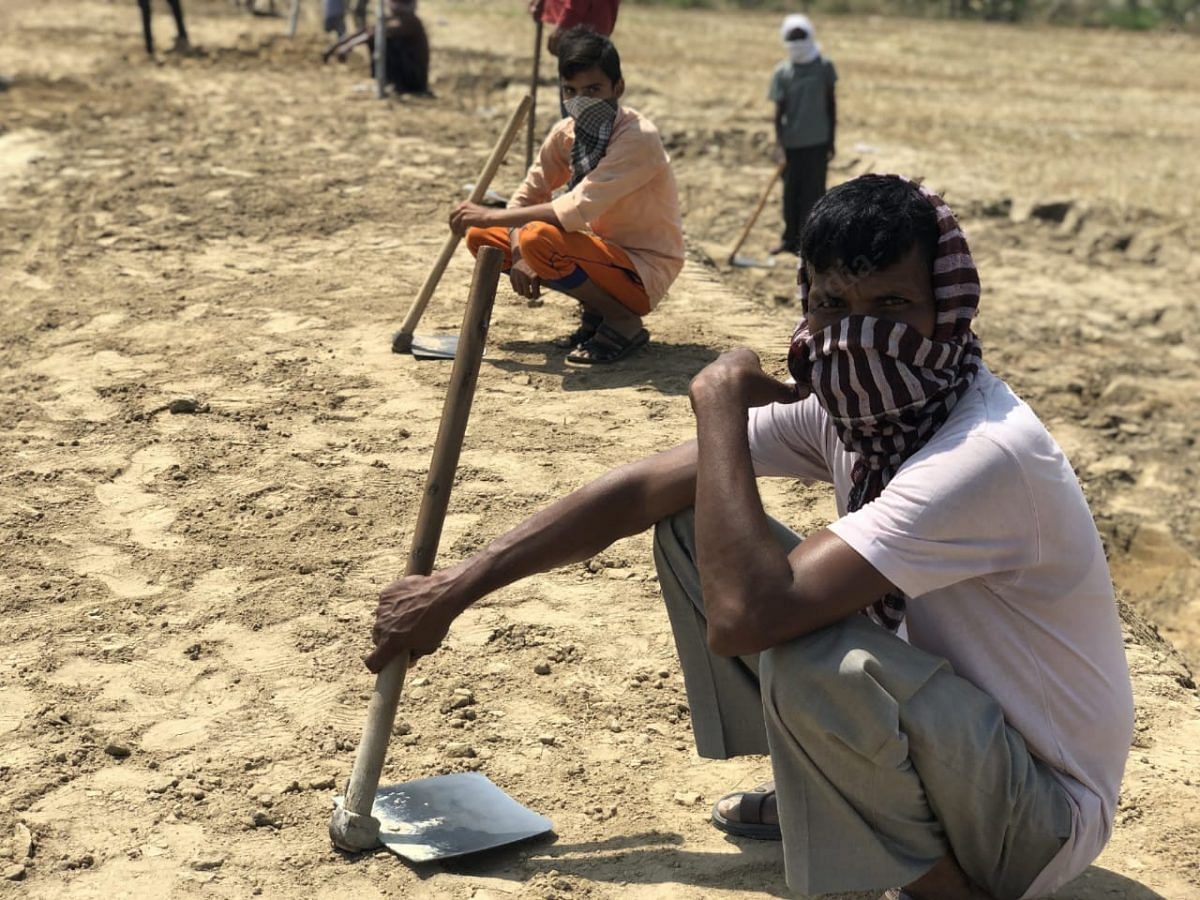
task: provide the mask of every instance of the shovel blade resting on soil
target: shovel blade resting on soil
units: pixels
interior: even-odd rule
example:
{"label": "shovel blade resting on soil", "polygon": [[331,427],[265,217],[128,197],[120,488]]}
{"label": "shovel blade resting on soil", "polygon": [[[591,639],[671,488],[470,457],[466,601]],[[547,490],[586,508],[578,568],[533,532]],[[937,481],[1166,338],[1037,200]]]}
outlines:
{"label": "shovel blade resting on soil", "polygon": [[450,360],[454,359],[457,351],[459,340],[457,335],[413,335],[410,351],[413,357],[417,359],[435,359]]}
{"label": "shovel blade resting on soil", "polygon": [[526,808],[508,795],[482,774],[469,772],[437,776],[378,788],[371,813],[380,823],[379,841],[386,849],[411,862],[435,861],[496,848],[548,833],[553,826],[550,820]]}
{"label": "shovel blade resting on soil", "polygon": [[776,264],[775,258],[760,259],[738,254],[736,254],[729,259],[730,265],[734,267],[749,268],[774,268]]}

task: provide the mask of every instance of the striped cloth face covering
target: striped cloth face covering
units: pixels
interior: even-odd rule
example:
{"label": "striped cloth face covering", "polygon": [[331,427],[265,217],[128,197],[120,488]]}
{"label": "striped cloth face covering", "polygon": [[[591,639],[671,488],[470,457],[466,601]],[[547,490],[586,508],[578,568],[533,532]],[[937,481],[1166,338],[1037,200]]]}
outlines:
{"label": "striped cloth face covering", "polygon": [[[978,275],[965,236],[948,206],[939,197],[920,185],[912,184],[937,212],[939,238],[932,276],[937,316],[934,337],[928,340],[908,325],[870,316],[848,316],[815,335],[809,331],[807,317],[801,319],[793,335],[788,358],[789,369],[798,384],[809,385],[830,416],[843,446],[857,455],[846,510],[851,513],[877,498],[902,464],[928,442],[972,384],[982,362],[981,345],[971,328],[981,294]],[[863,613],[893,632],[903,622],[906,599],[900,592],[879,599]],[[800,303],[807,314],[809,275],[802,260],[798,275]]]}
{"label": "striped cloth face covering", "polygon": [[589,97],[574,97],[564,102],[565,108],[574,121],[574,140],[571,150],[572,174],[566,189],[571,190],[598,165],[606,152],[618,109],[617,99],[601,99]]}

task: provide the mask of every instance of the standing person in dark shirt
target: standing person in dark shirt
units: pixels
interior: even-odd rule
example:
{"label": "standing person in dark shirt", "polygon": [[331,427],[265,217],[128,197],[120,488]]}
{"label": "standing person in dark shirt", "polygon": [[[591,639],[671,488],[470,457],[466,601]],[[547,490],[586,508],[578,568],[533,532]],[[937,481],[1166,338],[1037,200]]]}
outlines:
{"label": "standing person in dark shirt", "polygon": [[779,244],[770,250],[771,254],[798,253],[800,233],[810,211],[826,190],[827,166],[835,152],[836,111],[835,88],[837,74],[832,62],[822,56],[820,47],[815,40],[811,21],[805,15],[789,15],[784,20],[781,33],[789,58],[779,63],[773,74],[768,96],[775,104],[776,155],[780,162],[786,160],[784,180],[784,211],[785,228]]}
{"label": "standing person in dark shirt", "polygon": [[[172,48],[172,52],[185,52],[190,48],[180,0],[167,0],[175,21],[177,32],[176,40]],[[154,46],[152,30],[152,14],[149,0],[138,0],[141,13],[144,40],[148,55],[154,56]]]}

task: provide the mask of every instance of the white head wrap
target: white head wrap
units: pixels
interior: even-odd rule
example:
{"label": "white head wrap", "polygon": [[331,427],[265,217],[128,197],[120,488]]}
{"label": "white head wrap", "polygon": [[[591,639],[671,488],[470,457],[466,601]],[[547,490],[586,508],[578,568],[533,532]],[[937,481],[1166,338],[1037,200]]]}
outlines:
{"label": "white head wrap", "polygon": [[[791,61],[798,64],[804,64],[812,62],[820,57],[820,47],[815,39],[813,26],[809,18],[801,14],[793,14],[785,17],[781,27],[781,37],[788,50]],[[789,40],[788,35],[796,29],[803,29],[808,36],[802,40]]]}

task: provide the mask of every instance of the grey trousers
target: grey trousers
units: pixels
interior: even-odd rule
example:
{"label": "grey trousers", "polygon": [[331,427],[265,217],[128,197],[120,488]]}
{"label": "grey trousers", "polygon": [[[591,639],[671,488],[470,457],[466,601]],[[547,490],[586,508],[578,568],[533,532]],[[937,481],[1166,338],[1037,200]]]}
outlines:
{"label": "grey trousers", "polygon": [[[654,556],[684,675],[697,749],[702,757],[721,759],[748,754],[769,754],[776,784],[787,883],[803,893],[884,889],[912,883],[951,851],[969,878],[999,900],[1020,897],[1072,833],[1072,814],[1068,795],[1045,764],[1031,756],[1021,735],[1007,725],[996,700],[952,672],[949,662],[917,649],[860,615],[751,657],[721,658],[708,650],[691,509],[657,523]],[[790,550],[802,539],[779,523],[771,523],[779,542]]]}

